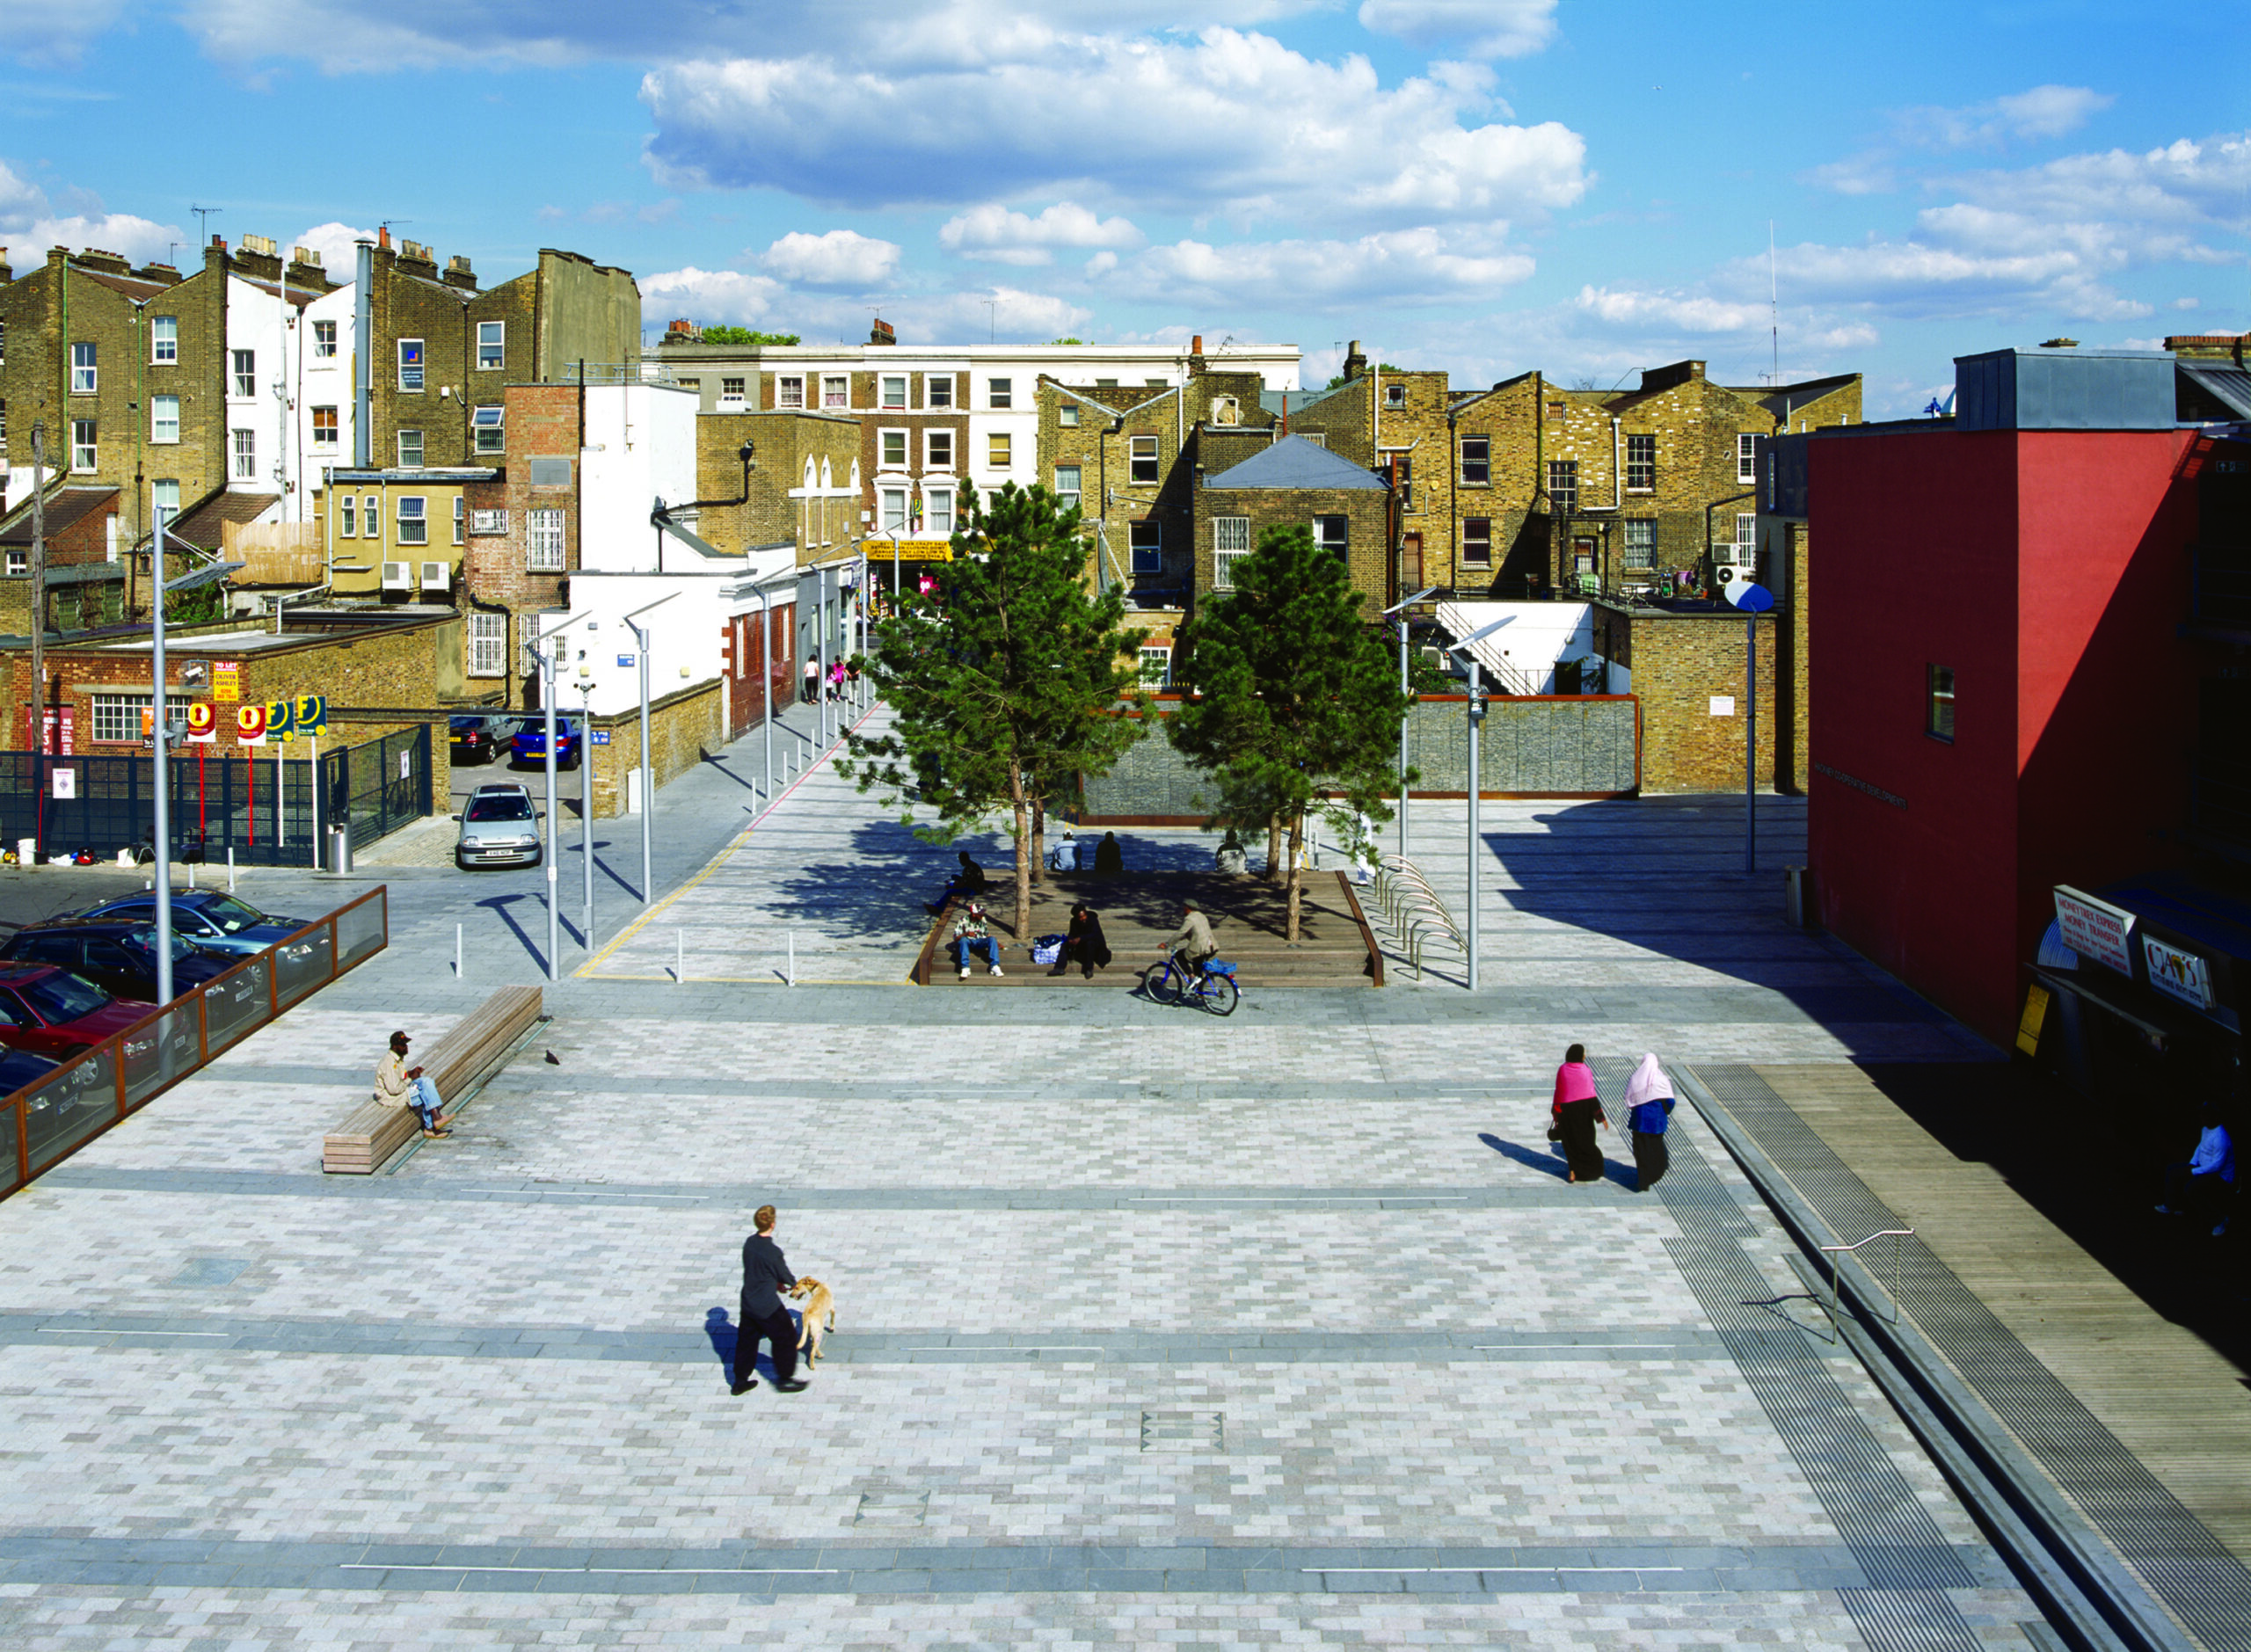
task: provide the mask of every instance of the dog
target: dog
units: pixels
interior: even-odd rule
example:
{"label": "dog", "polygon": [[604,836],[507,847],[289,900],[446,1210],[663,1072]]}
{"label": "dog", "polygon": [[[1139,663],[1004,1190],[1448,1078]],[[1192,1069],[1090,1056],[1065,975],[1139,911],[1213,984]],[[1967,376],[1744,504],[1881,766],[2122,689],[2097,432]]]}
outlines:
{"label": "dog", "polygon": [[799,1346],[807,1352],[807,1369],[817,1368],[823,1336],[834,1329],[834,1298],[829,1287],[816,1278],[802,1276],[790,1296],[805,1304],[801,1311],[802,1333]]}

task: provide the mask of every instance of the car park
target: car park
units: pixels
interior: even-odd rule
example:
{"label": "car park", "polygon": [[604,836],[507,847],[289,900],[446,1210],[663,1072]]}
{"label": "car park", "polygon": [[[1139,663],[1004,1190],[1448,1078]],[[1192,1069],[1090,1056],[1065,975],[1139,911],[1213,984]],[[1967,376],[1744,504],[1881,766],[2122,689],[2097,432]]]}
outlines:
{"label": "car park", "polygon": [[543,856],[537,817],[529,790],[518,782],[497,782],[478,786],[465,800],[462,812],[455,817],[462,824],[455,853],[456,865],[466,870],[476,866],[538,865]]}
{"label": "car park", "polygon": [[52,965],[0,962],[0,1044],[63,1061],[128,1028],[152,1013],[150,1005],[120,1000],[69,972]]}
{"label": "car park", "polygon": [[[52,920],[22,928],[0,946],[0,960],[52,964],[69,971],[117,998],[152,1003],[158,999],[157,968],[159,961],[153,923],[130,917],[78,918]],[[217,950],[206,949],[176,930],[171,939],[173,993],[178,995],[226,972],[241,960]]]}
{"label": "car park", "polygon": [[[511,762],[513,766],[544,765],[546,758],[546,718],[535,716],[523,718],[511,741]],[[581,758],[582,730],[578,723],[557,714],[557,724],[556,764],[561,769],[576,769]]]}
{"label": "car park", "polygon": [[[306,927],[311,921],[263,913],[225,891],[175,889],[171,899],[173,932],[203,947],[241,957],[255,955]],[[133,918],[143,922],[153,921],[156,902],[154,893],[145,891],[95,905],[79,915],[88,918]]]}
{"label": "car park", "polygon": [[0,1095],[7,1095],[39,1082],[60,1066],[58,1060],[25,1050],[20,1050],[0,1045]]}
{"label": "car park", "polygon": [[451,762],[459,766],[480,766],[491,762],[508,747],[521,719],[514,716],[499,717],[484,714],[460,714],[449,718],[448,740]]}

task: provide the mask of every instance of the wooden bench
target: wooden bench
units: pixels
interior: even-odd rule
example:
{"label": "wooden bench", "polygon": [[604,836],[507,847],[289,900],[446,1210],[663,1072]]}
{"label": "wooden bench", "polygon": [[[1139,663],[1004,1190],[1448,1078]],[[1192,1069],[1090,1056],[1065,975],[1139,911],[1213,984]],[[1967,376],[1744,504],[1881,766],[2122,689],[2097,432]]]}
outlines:
{"label": "wooden bench", "polygon": [[[415,1060],[433,1082],[442,1101],[452,1102],[495,1071],[521,1038],[542,1017],[543,1000],[540,988],[519,986],[497,990]],[[369,1098],[324,1138],[323,1171],[329,1174],[371,1175],[419,1132],[419,1119],[412,1107],[389,1108]]]}

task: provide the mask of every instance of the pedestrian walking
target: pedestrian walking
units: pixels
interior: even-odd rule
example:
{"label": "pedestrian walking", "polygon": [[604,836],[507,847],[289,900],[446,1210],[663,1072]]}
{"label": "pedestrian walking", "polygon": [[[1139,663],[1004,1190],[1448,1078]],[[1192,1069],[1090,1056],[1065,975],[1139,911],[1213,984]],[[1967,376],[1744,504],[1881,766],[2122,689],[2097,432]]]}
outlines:
{"label": "pedestrian walking", "polygon": [[755,1386],[756,1355],[761,1340],[770,1342],[776,1390],[785,1393],[802,1391],[809,1385],[795,1377],[798,1337],[796,1323],[781,1301],[781,1291],[796,1289],[797,1281],[773,1235],[776,1222],[776,1209],[769,1204],[754,1212],[754,1234],[745,1241],[742,1252],[743,1272],[732,1394],[739,1396]]}
{"label": "pedestrian walking", "polygon": [[1626,1097],[1637,1178],[1637,1192],[1652,1189],[1669,1168],[1669,1152],[1665,1135],[1675,1102],[1672,1086],[1653,1053],[1645,1053],[1628,1084]]}
{"label": "pedestrian walking", "polygon": [[819,700],[820,678],[818,659],[810,656],[805,659],[803,674],[802,702],[808,704],[815,703]]}
{"label": "pedestrian walking", "polygon": [[1600,1181],[1606,1162],[1596,1135],[1597,1127],[1609,1128],[1583,1044],[1570,1044],[1562,1066],[1557,1068],[1552,1108],[1551,1139],[1562,1144],[1568,1164],[1567,1180],[1577,1184]]}
{"label": "pedestrian walking", "polygon": [[426,1076],[422,1066],[407,1067],[410,1037],[402,1030],[391,1034],[388,1052],[375,1069],[372,1100],[390,1109],[412,1108],[419,1118],[425,1138],[441,1139],[451,1136],[451,1116],[441,1111],[441,1101],[433,1081]]}

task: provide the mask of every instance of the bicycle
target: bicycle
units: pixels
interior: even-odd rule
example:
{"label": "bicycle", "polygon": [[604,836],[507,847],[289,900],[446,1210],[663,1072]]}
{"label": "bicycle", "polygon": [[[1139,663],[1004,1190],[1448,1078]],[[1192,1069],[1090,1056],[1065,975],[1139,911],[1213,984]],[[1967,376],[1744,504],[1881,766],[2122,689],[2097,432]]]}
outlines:
{"label": "bicycle", "polygon": [[1191,1000],[1210,1013],[1221,1016],[1231,1015],[1239,1002],[1240,992],[1235,979],[1235,965],[1215,958],[1206,961],[1202,979],[1190,985],[1176,957],[1168,956],[1162,963],[1151,968],[1144,981],[1150,998],[1167,1006]]}

